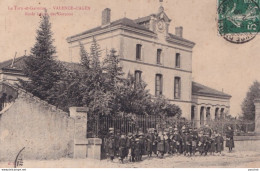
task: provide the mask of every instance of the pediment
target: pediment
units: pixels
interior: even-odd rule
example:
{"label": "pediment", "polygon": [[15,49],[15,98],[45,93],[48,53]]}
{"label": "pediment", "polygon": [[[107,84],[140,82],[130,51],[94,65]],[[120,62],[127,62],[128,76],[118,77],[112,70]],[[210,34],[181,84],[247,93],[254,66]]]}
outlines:
{"label": "pediment", "polygon": [[169,18],[164,11],[161,12],[156,15],[156,17],[158,20],[162,20],[166,22],[171,22],[171,18],[170,20]]}

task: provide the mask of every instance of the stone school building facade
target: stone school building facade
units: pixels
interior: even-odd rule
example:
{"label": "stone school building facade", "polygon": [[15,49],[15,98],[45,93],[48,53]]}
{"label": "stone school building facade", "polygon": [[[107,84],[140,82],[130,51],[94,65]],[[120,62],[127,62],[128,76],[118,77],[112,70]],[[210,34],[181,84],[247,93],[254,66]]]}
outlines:
{"label": "stone school building facade", "polygon": [[[175,34],[169,33],[169,29],[171,20],[166,14],[161,6],[157,13],[136,19],[122,18],[115,21],[110,21],[111,14],[111,10],[107,8],[102,13],[102,18],[100,26],[66,38],[69,44],[70,54],[72,59],[80,60],[79,51],[79,42],[84,45],[86,49],[89,49],[94,37],[102,49],[103,58],[113,47],[116,50],[120,58],[120,63],[125,73],[132,73],[135,77],[137,81],[142,79],[148,84],[147,87],[152,95],[163,95],[170,101],[180,107],[182,111],[182,116],[189,120],[194,120],[197,127],[205,125],[207,121],[225,117],[229,112],[231,96],[222,92],[192,81],[192,49],[196,44],[183,38],[183,27],[175,27]],[[0,81],[4,81],[13,84],[18,81],[16,78],[27,79],[22,72],[22,68],[26,55],[15,59],[11,59],[0,63]],[[67,69],[74,70],[78,68],[78,63],[70,63],[60,61]]]}
{"label": "stone school building facade", "polygon": [[69,45],[71,59],[80,59],[79,54],[79,43],[83,44],[87,50],[89,49],[94,37],[101,48],[103,57],[113,48],[116,50],[120,58],[121,64],[125,73],[132,73],[137,81],[141,79],[145,81],[148,85],[147,87],[150,91],[150,93],[156,96],[161,95],[165,96],[168,100],[177,105],[182,109],[182,116],[190,120],[200,120],[199,125],[204,125],[207,120],[212,120],[216,118],[222,118],[229,113],[231,95],[229,95],[192,81],[192,50],[196,43],[183,38],[183,27],[175,27],[175,34],[169,33],[169,28],[172,20],[166,14],[162,5],[156,13],[136,19],[122,18],[115,21],[111,21],[111,9],[107,8],[102,11],[101,25],[99,26],[74,35],[67,38]]}

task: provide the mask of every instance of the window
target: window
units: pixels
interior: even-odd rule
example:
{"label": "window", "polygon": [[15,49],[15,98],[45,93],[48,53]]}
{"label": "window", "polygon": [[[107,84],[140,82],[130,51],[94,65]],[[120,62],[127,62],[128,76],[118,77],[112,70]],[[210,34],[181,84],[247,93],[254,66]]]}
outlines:
{"label": "window", "polygon": [[195,106],[192,106],[191,109],[191,120],[193,121],[195,118]]}
{"label": "window", "polygon": [[136,47],[136,60],[141,60],[141,51],[142,45],[141,44],[137,44]]}
{"label": "window", "polygon": [[157,96],[162,95],[162,82],[163,84],[162,79],[162,75],[160,74],[156,74],[155,87],[155,95]]}
{"label": "window", "polygon": [[141,76],[142,72],[137,70],[136,72],[135,70],[135,82],[136,84],[141,82]]}
{"label": "window", "polygon": [[175,61],[176,63],[175,62],[175,67],[180,68],[180,53],[176,53]]}
{"label": "window", "polygon": [[175,77],[174,82],[174,98],[176,99],[180,99],[181,91],[181,81],[180,77]]}
{"label": "window", "polygon": [[157,64],[161,64],[161,59],[162,49],[157,49]]}

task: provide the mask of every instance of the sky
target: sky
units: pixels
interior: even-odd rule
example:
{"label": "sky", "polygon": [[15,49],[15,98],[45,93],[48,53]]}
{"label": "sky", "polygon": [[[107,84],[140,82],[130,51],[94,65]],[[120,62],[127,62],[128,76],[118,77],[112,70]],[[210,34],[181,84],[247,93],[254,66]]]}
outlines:
{"label": "sky", "polygon": [[[193,80],[200,83],[215,89],[222,91],[231,95],[230,112],[232,116],[238,116],[241,112],[241,104],[250,85],[256,80],[260,81],[260,56],[259,52],[260,38],[258,34],[254,39],[247,43],[243,44],[234,44],[227,41],[218,35],[217,26],[217,0],[164,0],[163,5],[168,16],[172,20],[170,24],[169,32],[174,33],[177,26],[183,26],[183,37],[196,43],[193,49],[193,59],[192,63],[193,71],[192,76]],[[52,24],[53,37],[55,40],[54,44],[57,49],[57,55],[59,60],[70,61],[68,45],[66,41],[66,37],[85,31],[101,24],[101,14],[103,9],[107,8],[111,9],[111,21],[124,17],[132,19],[149,15],[157,12],[160,5],[159,0],[104,0],[100,1],[94,0],[1,0],[0,3],[0,62],[13,58],[16,51],[18,57],[30,52],[30,48],[34,45],[35,41],[36,31],[39,25],[40,17],[36,14],[43,11],[35,8],[47,7],[48,13],[70,13],[70,16],[51,16],[50,20]],[[71,6],[78,10],[56,10],[62,6]],[[79,11],[79,7],[86,9]]]}

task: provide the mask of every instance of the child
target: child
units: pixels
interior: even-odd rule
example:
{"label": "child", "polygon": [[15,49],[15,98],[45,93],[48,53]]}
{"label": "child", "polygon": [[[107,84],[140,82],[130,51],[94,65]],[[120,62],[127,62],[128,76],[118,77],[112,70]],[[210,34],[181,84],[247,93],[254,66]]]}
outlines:
{"label": "child", "polygon": [[112,162],[115,156],[115,139],[113,130],[111,129],[109,138],[108,139],[108,143],[107,141],[108,147],[108,151],[110,158],[110,159]]}
{"label": "child", "polygon": [[119,159],[121,162],[122,164],[125,157],[126,157],[127,143],[126,136],[123,134],[122,134],[119,140]]}
{"label": "child", "polygon": [[209,134],[210,136],[209,132],[206,132],[204,136],[205,137],[204,148],[204,155],[206,156],[210,149],[210,142],[211,142],[210,138]]}
{"label": "child", "polygon": [[215,140],[216,144],[216,153],[217,153],[221,154],[223,142],[223,137],[219,135],[221,134],[217,133],[216,136]]}
{"label": "child", "polygon": [[204,149],[205,139],[203,135],[203,132],[200,132],[198,135],[198,150],[201,156],[204,152]]}
{"label": "child", "polygon": [[150,158],[152,155],[153,145],[154,139],[154,135],[152,131],[150,129],[149,132],[146,138],[147,139],[146,143],[147,143],[146,147],[147,147],[146,151],[147,150],[148,157]]}
{"label": "child", "polygon": [[195,155],[197,146],[198,137],[198,133],[196,128],[195,127],[192,133],[192,154]]}
{"label": "child", "polygon": [[163,158],[165,150],[165,140],[164,135],[161,131],[160,134],[158,137],[159,137],[158,140],[157,148],[158,152],[159,153],[161,158]]}
{"label": "child", "polygon": [[134,150],[134,154],[135,158],[134,161],[138,161],[137,162],[141,160],[141,156],[140,158],[141,154],[141,151],[139,138],[137,138],[135,139]]}
{"label": "child", "polygon": [[174,147],[176,153],[181,154],[181,137],[180,136],[177,128],[175,128],[174,131],[173,139]]}
{"label": "child", "polygon": [[216,151],[216,138],[214,133],[213,133],[210,140],[210,154],[213,155],[214,155],[214,154]]}

